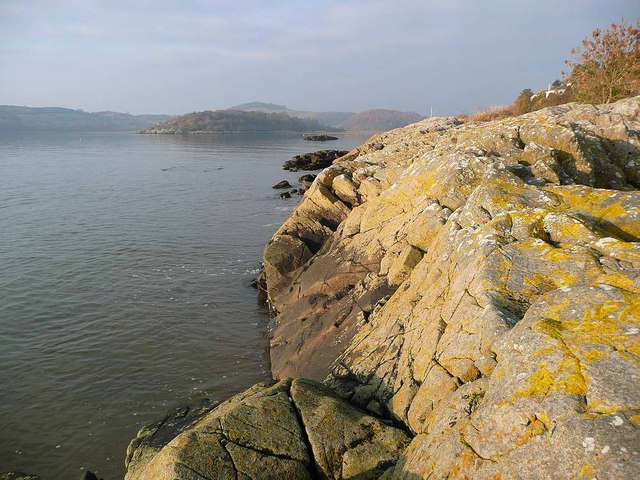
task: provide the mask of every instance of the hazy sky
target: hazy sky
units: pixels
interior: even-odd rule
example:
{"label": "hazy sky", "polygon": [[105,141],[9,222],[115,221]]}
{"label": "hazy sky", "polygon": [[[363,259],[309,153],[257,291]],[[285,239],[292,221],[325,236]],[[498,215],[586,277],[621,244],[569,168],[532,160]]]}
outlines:
{"label": "hazy sky", "polygon": [[569,52],[596,27],[605,27],[623,17],[634,22],[640,15],[639,0],[346,0],[342,1],[244,0],[225,1],[183,0],[0,0],[0,104],[79,107],[89,111],[114,110],[135,113],[178,113],[226,107],[253,100],[281,103],[296,109],[356,111],[374,107],[417,111],[454,114],[492,105],[510,103],[522,88],[540,89],[559,76]]}

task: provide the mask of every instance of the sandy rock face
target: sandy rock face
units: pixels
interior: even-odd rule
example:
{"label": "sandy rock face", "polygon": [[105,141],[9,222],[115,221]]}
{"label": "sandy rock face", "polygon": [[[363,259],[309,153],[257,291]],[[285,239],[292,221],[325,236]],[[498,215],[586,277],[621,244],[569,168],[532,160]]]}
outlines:
{"label": "sandy rock face", "polygon": [[640,409],[640,191],[640,97],[605,106],[568,104],[497,122],[459,125],[454,118],[431,119],[376,136],[320,173],[298,208],[265,248],[264,260],[269,300],[277,315],[271,349],[273,374],[277,377],[308,377],[320,380],[354,404],[406,426],[415,436],[397,465],[386,472],[384,478],[629,478],[640,475],[638,456]]}
{"label": "sandy rock face", "polygon": [[176,437],[154,456],[129,466],[126,480],[161,479],[184,480],[219,479],[310,479],[315,478],[338,479],[377,479],[390,465],[394,465],[411,439],[406,433],[346,403],[320,384],[306,380],[285,380],[272,385],[259,384],[218,406],[191,428]]}

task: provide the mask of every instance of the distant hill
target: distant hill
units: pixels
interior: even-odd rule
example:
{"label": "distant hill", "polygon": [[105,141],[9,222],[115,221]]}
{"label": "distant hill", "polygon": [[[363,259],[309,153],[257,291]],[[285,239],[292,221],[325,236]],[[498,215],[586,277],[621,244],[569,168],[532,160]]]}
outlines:
{"label": "distant hill", "polygon": [[0,131],[92,131],[96,132],[103,131],[137,131],[167,120],[173,117],[167,115],[136,115],[114,112],[96,112],[92,113],[79,110],[57,107],[31,107],[0,105]]}
{"label": "distant hill", "polygon": [[292,110],[288,109],[285,105],[281,105],[273,103],[260,102],[254,101],[234,106],[229,108],[229,110],[255,111],[263,111],[268,113],[272,112]]}
{"label": "distant hill", "polygon": [[293,117],[284,112],[273,112],[230,110],[210,111],[196,112],[180,116],[147,129],[140,133],[159,134],[204,133],[239,133],[262,132],[315,132],[321,130],[337,130],[337,129],[320,125],[318,121],[314,119]]}
{"label": "distant hill", "polygon": [[374,109],[361,112],[338,125],[347,131],[358,132],[376,132],[385,131],[406,126],[407,125],[422,120],[424,117],[414,112],[404,112],[392,110]]}
{"label": "distant hill", "polygon": [[261,102],[249,102],[229,108],[229,110],[249,111],[269,113],[287,113],[290,117],[303,118],[307,118],[317,120],[321,126],[336,127],[343,122],[354,116],[355,112],[320,112],[302,111],[290,109],[284,105]]}

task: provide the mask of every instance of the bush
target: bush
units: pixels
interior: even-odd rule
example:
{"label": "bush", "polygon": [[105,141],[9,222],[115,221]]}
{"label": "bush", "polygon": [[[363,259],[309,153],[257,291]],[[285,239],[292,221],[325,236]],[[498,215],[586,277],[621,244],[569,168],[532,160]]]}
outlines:
{"label": "bush", "polygon": [[479,111],[466,117],[466,121],[473,121],[486,122],[511,117],[515,115],[514,106],[495,106],[489,108],[485,110]]}
{"label": "bush", "polygon": [[533,102],[532,97],[535,95],[531,89],[523,89],[515,101],[513,107],[516,115],[518,115],[532,111]]}

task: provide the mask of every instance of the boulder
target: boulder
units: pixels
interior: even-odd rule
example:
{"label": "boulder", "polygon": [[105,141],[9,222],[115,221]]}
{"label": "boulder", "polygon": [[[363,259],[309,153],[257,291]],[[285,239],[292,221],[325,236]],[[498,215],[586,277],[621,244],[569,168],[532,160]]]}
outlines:
{"label": "boulder", "polygon": [[347,151],[335,150],[323,150],[294,156],[290,161],[284,162],[283,169],[292,171],[305,170],[319,170],[327,167],[331,165],[333,161],[347,154]]}
{"label": "boulder", "polygon": [[219,403],[206,398],[197,402],[177,407],[170,411],[163,418],[140,429],[135,438],[128,445],[125,461],[125,467],[130,470],[135,470],[139,464],[143,464],[156,455],[165,445],[179,434],[194,424]]}
{"label": "boulder", "polygon": [[305,174],[301,176],[300,176],[298,180],[300,183],[304,183],[306,182],[310,184],[315,180],[316,176],[317,175],[311,174]]}
{"label": "boulder", "polygon": [[129,467],[125,480],[163,479],[182,480],[221,479],[277,479],[282,478],[371,479],[378,478],[390,465],[394,465],[411,439],[405,432],[346,403],[325,387],[315,382],[302,380],[286,380],[273,384],[259,384],[225,402],[206,415],[191,428],[172,439],[154,456]]}
{"label": "boulder", "polygon": [[283,180],[272,186],[274,187],[271,188],[278,189],[290,188],[292,187],[288,181],[287,180]]}

